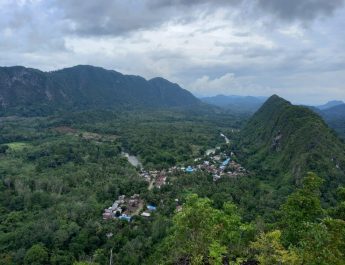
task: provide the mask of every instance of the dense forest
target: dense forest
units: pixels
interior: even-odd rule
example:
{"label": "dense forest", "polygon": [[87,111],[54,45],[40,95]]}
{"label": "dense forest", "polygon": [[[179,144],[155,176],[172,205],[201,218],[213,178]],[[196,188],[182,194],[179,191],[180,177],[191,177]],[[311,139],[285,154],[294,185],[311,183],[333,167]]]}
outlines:
{"label": "dense forest", "polygon": [[[324,163],[321,167],[313,166],[313,162],[326,161],[317,157],[320,146],[314,142],[321,138],[322,148],[329,144],[328,149],[342,168],[345,155],[342,144],[319,117],[308,110],[295,108],[279,98],[272,98],[247,124],[247,117],[209,109],[122,110],[118,111],[94,110],[41,117],[23,117],[13,116],[0,118],[0,264],[57,264],[92,265],[115,264],[306,264],[345,264],[345,191],[342,187],[343,176],[336,169],[330,172],[331,162]],[[144,209],[140,208],[129,221],[118,218],[104,219],[101,214],[121,195],[130,197],[136,194],[140,197],[140,204],[155,206],[150,215],[141,215]],[[234,167],[242,163],[246,168],[243,174],[225,175],[215,181],[214,175],[198,167],[203,160],[214,161],[230,157]],[[144,171],[169,172],[163,186],[152,185],[142,176]],[[137,156],[143,167],[130,165],[123,152]],[[317,123],[319,130],[309,132],[310,142],[298,138]],[[294,170],[295,164],[286,164],[286,159],[293,162],[304,158],[297,176]],[[184,170],[187,166],[195,168],[191,173]],[[307,158],[301,150],[312,155]],[[300,149],[292,153],[297,144]],[[228,164],[224,171],[231,171]],[[295,156],[288,159],[287,154]],[[300,129],[303,133],[295,133]]]}

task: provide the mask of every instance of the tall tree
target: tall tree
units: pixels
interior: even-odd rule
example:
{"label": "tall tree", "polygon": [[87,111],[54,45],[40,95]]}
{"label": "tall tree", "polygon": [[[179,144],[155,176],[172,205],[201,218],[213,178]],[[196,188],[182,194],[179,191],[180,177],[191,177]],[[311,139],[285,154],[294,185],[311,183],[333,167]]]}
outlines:
{"label": "tall tree", "polygon": [[322,179],[313,173],[308,173],[303,182],[303,186],[295,192],[289,196],[285,204],[282,205],[281,210],[281,225],[283,229],[283,243],[288,244],[296,245],[299,241],[303,231],[304,231],[307,222],[313,222],[317,219],[323,217],[324,212],[321,205],[320,198],[320,187],[322,183]]}
{"label": "tall tree", "polygon": [[27,265],[43,265],[48,264],[49,258],[47,250],[42,244],[35,244],[27,251],[24,259],[24,263]]}
{"label": "tall tree", "polygon": [[[205,198],[200,198],[194,194],[188,197],[186,202],[183,206],[183,210],[175,215],[173,221],[173,225],[171,233],[162,244],[160,256],[161,264],[170,264],[182,260],[191,264],[203,264],[206,262],[212,264],[222,264],[223,257],[231,256],[235,253],[228,253],[239,249],[239,245],[243,243],[245,238],[245,234],[252,228],[248,225],[243,223],[234,205],[230,203],[225,204],[223,210],[219,210],[212,207],[212,200]],[[166,257],[164,253],[168,253],[168,262]]]}

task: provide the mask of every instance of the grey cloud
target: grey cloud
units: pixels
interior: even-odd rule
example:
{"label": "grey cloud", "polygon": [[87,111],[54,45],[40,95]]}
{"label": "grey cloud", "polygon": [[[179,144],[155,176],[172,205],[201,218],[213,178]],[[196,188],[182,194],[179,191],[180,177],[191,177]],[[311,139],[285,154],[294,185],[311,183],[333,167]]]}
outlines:
{"label": "grey cloud", "polygon": [[243,0],[217,0],[213,1],[207,0],[144,0],[140,1],[130,0],[126,1],[120,0],[76,0],[72,1],[68,0],[54,0],[52,3],[54,7],[61,11],[63,17],[69,24],[69,33],[73,34],[94,36],[101,35],[121,35],[140,30],[149,29],[170,21],[174,21],[180,24],[185,24],[194,20],[196,15],[202,12],[208,13],[220,7],[227,7],[241,4]]}
{"label": "grey cloud", "polygon": [[233,5],[240,4],[243,0],[192,0],[152,0],[148,2],[149,6],[153,8],[160,8],[170,6],[178,7],[185,6],[189,7],[187,6],[205,5],[205,4],[213,6],[220,5]]}
{"label": "grey cloud", "polygon": [[48,5],[25,2],[22,5],[15,1],[5,1],[0,11],[0,47],[7,50],[30,53],[36,50],[41,50],[42,52],[54,50],[55,51],[61,51],[66,50],[64,41],[61,37],[64,31],[61,27],[61,21],[51,18],[56,18],[55,14],[52,14]]}
{"label": "grey cloud", "polygon": [[251,12],[255,12],[255,16],[259,15],[258,12],[265,16],[272,16],[281,19],[285,21],[290,20],[310,21],[322,15],[326,16],[332,14],[334,10],[342,6],[345,0],[254,0],[250,1],[246,0],[146,0],[139,1],[131,0],[126,1],[118,0],[76,0],[72,1],[68,0],[54,0],[51,4],[62,13],[64,19],[70,23],[69,29],[70,33],[85,35],[121,35],[130,32],[155,27],[172,20],[178,21],[180,23],[187,23],[194,19],[195,14],[202,12],[210,12],[218,8],[225,10],[240,10],[249,21]]}
{"label": "grey cloud", "polygon": [[53,3],[62,13],[64,18],[69,24],[69,33],[84,35],[121,35],[132,31],[149,28],[160,25],[171,18],[172,13],[165,10],[160,10],[160,13],[156,12],[151,12],[148,7],[146,1],[135,1],[131,0],[127,1],[117,0],[112,1],[104,0],[93,1],[77,0],[72,1],[68,0],[60,0]]}
{"label": "grey cloud", "polygon": [[322,15],[330,15],[343,4],[344,0],[230,0],[143,0],[139,1],[133,0],[72,0],[47,0],[38,2],[27,1],[24,5],[20,5],[16,2],[10,1],[2,8],[0,21],[0,25],[19,30],[23,28],[40,33],[48,25],[64,34],[90,36],[104,36],[109,35],[114,36],[123,35],[135,31],[157,27],[167,22],[174,21],[181,24],[192,22],[200,13],[207,14],[219,8],[226,11],[238,10],[246,20],[251,20],[251,13],[255,12],[252,17],[256,17],[261,15],[277,17],[285,21],[292,20],[310,21]]}
{"label": "grey cloud", "polygon": [[298,20],[307,21],[312,20],[320,16],[328,16],[332,14],[335,10],[339,8],[344,4],[344,0],[257,0],[260,8],[265,11],[271,14],[284,20]]}
{"label": "grey cloud", "polygon": [[219,7],[226,8],[234,8],[240,6],[245,15],[250,15],[250,12],[254,10],[256,14],[259,8],[263,15],[271,15],[280,19],[290,21],[294,20],[309,21],[313,20],[320,16],[327,16],[332,15],[333,12],[344,4],[344,0],[188,0],[190,1],[182,0],[152,0],[148,2],[150,7],[154,9],[157,8],[167,7],[178,8],[188,8],[193,7],[197,8],[201,6],[205,9],[205,7],[210,8],[215,8]]}

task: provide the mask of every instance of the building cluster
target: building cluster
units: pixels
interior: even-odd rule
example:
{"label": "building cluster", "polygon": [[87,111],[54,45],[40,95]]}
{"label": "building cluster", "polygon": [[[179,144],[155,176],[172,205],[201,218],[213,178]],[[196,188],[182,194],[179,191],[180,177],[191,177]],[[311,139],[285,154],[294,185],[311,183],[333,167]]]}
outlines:
{"label": "building cluster", "polygon": [[234,155],[232,151],[229,156],[223,152],[212,152],[203,157],[198,158],[194,160],[194,165],[188,165],[187,167],[181,166],[174,166],[166,170],[156,171],[158,170],[150,171],[146,171],[142,169],[140,174],[143,178],[149,182],[151,187],[161,188],[163,186],[167,183],[167,175],[179,172],[191,173],[195,172],[199,170],[208,172],[213,175],[213,180],[216,181],[222,177],[240,177],[247,174],[247,170],[238,163],[231,159]]}
{"label": "building cluster", "polygon": [[[191,173],[195,171],[200,170],[208,172],[213,175],[213,180],[216,181],[223,177],[238,177],[243,176],[247,173],[246,169],[236,162],[230,159],[235,154],[231,152],[231,155],[229,156],[222,152],[218,154],[212,153],[207,156],[206,160],[202,160],[201,159],[202,163],[197,164],[193,167],[189,166],[186,168],[182,168],[186,173]],[[196,160],[200,162],[200,159]]]}
{"label": "building cluster", "polygon": [[148,171],[142,170],[140,174],[147,182],[152,183],[153,186],[157,188],[160,188],[166,184],[167,174],[166,170],[162,170],[160,171],[156,170]]}
{"label": "building cluster", "polygon": [[125,195],[123,195],[119,196],[117,200],[116,199],[110,208],[104,209],[103,215],[103,219],[106,220],[113,219],[115,218],[123,220],[130,221],[132,216],[136,214],[143,206],[143,200],[141,199],[139,194],[135,194],[127,199]]}
{"label": "building cluster", "polygon": [[151,216],[151,212],[156,211],[156,206],[149,204],[146,206],[146,210],[143,211],[144,205],[144,201],[141,199],[139,194],[135,194],[129,197],[128,198],[124,195],[119,196],[117,200],[115,200],[111,207],[104,209],[103,216],[104,220],[116,219],[125,220],[129,222],[133,216],[141,214],[139,215],[146,217]]}
{"label": "building cluster", "polygon": [[[149,190],[155,187],[160,189],[163,186],[167,184],[167,176],[172,174],[184,172],[187,173],[192,173],[198,171],[202,171],[210,173],[213,177],[213,181],[216,181],[223,177],[240,177],[246,175],[247,173],[246,169],[232,159],[236,155],[232,152],[228,155],[220,150],[219,146],[214,149],[209,149],[204,157],[195,158],[193,165],[188,165],[187,167],[181,166],[174,166],[164,170],[152,170],[148,171],[142,168],[141,167],[140,176],[144,178],[149,184]],[[104,220],[114,219],[115,218],[130,221],[133,215],[140,215],[144,217],[150,217],[152,212],[156,211],[156,207],[148,204],[144,210],[144,201],[141,199],[139,194],[135,194],[127,199],[124,195],[119,196],[112,206],[104,210],[103,215]],[[176,198],[176,211],[178,212],[182,210],[182,204],[181,206]],[[221,134],[221,136],[225,138],[226,143],[229,143],[229,139],[225,135]]]}

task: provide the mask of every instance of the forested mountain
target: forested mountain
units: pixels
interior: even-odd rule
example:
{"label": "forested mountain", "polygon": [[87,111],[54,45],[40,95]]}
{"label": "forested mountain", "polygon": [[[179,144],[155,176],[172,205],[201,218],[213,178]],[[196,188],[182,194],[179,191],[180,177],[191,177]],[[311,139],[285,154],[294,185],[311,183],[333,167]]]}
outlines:
{"label": "forested mountain", "polygon": [[340,183],[344,183],[345,178],[344,173],[345,164],[344,145],[333,132],[319,116],[311,110],[307,108],[293,105],[289,102],[275,95],[266,100],[267,101],[251,119],[241,133],[241,146],[249,166],[262,171],[262,176],[271,177],[271,182],[280,189],[288,189],[289,185],[299,185],[303,176],[309,171],[315,172],[325,179],[326,183],[324,186],[323,195],[326,200],[332,200],[332,194]]}
{"label": "forested mountain", "polygon": [[187,106],[198,104],[201,102],[189,92],[181,88],[181,87],[162,78],[155,78],[148,81],[139,76],[126,75],[110,70],[106,70],[102,68],[84,65],[81,65],[52,72],[44,72],[34,69],[19,66],[13,67],[0,67],[0,113],[13,110],[25,113],[54,110],[61,108],[81,109],[96,108],[139,107],[164,107]]}
{"label": "forested mountain", "polygon": [[253,113],[258,110],[265,101],[267,99],[264,97],[242,96],[237,96],[233,95],[229,96],[221,95],[216,95],[218,96],[211,97],[207,97],[201,98],[202,101],[206,103],[210,104],[230,110],[235,113]]}

